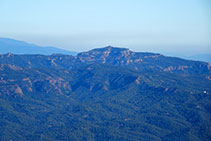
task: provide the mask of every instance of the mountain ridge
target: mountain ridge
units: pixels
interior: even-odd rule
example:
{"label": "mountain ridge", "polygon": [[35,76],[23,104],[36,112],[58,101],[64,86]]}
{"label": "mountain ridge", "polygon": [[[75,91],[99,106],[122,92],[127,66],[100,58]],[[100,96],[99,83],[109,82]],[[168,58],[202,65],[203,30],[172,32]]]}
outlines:
{"label": "mountain ridge", "polygon": [[[7,60],[8,60],[8,57],[14,59],[9,59],[11,61],[15,61],[21,59],[23,64],[29,64],[25,66],[33,65],[33,61],[36,65],[36,59],[41,60],[39,59],[44,59],[47,66],[53,67],[54,65],[59,66],[65,68],[71,67],[75,67],[79,66],[83,64],[92,64],[96,63],[109,64],[116,66],[126,66],[132,69],[139,70],[146,70],[146,69],[155,71],[167,71],[177,73],[185,73],[183,72],[192,73],[202,73],[209,72],[210,68],[210,63],[199,61],[195,61],[187,60],[175,57],[168,57],[157,53],[139,52],[134,52],[126,48],[120,48],[108,46],[103,48],[94,49],[86,52],[82,52],[75,56],[71,56],[59,54],[53,54],[48,56],[38,55],[24,55],[20,56],[11,54],[0,55],[2,63]],[[32,59],[26,61],[24,57]],[[21,64],[17,62],[16,65]],[[9,61],[5,62],[6,63]]]}
{"label": "mountain ridge", "polygon": [[72,55],[76,55],[77,53],[72,51],[68,51],[63,49],[61,49],[54,47],[49,46],[45,47],[39,46],[34,44],[23,42],[25,41],[14,40],[16,39],[6,38],[0,37],[0,53],[3,54],[7,53],[20,54],[37,54],[50,55],[54,53],[58,53]]}

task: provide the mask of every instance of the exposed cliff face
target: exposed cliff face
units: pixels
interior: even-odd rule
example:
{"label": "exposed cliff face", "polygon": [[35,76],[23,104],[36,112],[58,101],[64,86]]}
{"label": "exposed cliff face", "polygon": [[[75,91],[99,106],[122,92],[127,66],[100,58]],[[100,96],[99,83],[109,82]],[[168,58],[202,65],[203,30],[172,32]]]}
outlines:
{"label": "exposed cliff face", "polygon": [[127,66],[134,69],[139,70],[146,70],[167,71],[177,73],[185,72],[186,73],[195,73],[208,72],[209,69],[210,71],[210,64],[208,63],[193,61],[184,60],[179,58],[169,57],[164,56],[160,54],[152,53],[137,53],[125,48],[117,48],[109,46],[104,48],[99,49],[95,49],[87,52],[79,53],[77,57],[76,58],[80,61],[84,63],[96,63],[111,64],[117,66]]}
{"label": "exposed cliff face", "polygon": [[6,96],[6,95],[11,96],[15,96],[13,97],[19,96],[23,96],[24,94],[20,86],[18,85],[8,85],[2,86],[0,81],[0,95],[3,96],[1,95]]}

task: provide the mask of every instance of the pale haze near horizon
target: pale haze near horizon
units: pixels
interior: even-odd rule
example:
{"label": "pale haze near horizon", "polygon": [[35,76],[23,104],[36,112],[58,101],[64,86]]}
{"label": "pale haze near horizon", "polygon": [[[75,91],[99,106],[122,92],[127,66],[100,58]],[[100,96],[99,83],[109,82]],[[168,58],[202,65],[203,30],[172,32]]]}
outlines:
{"label": "pale haze near horizon", "polygon": [[141,51],[156,52],[182,55],[184,54],[211,53],[211,2],[208,0],[105,0],[101,1],[97,0],[74,0],[38,0],[34,1],[24,0],[0,0],[0,37],[6,37],[24,41],[44,46],[54,46],[60,48],[78,52],[106,46],[109,45],[120,47],[125,47],[135,51]]}

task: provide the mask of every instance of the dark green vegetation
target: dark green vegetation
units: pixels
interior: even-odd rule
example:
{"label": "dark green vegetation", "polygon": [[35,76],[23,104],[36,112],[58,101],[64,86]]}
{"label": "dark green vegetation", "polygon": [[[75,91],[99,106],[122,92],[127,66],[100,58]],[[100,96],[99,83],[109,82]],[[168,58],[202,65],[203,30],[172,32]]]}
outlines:
{"label": "dark green vegetation", "polygon": [[127,49],[123,49],[107,47],[78,54],[78,56],[58,55],[52,55],[48,56],[40,55],[16,55],[10,54],[0,55],[0,139],[3,140],[104,140],[190,140],[211,140],[211,80],[210,64],[202,62],[184,60],[177,58],[163,56],[159,54],[147,53],[134,53]]}

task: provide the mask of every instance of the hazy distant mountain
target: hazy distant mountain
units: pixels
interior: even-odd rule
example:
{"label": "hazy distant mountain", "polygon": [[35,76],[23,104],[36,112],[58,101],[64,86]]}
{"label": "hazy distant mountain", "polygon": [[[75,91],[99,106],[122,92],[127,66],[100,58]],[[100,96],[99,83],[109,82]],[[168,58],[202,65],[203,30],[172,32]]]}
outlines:
{"label": "hazy distant mountain", "polygon": [[210,121],[211,113],[211,69],[209,63],[197,61],[191,61],[173,57],[167,57],[160,54],[153,53],[133,52],[128,49],[109,47],[96,49],[86,52],[79,53],[77,56],[63,55],[58,54],[50,55],[20,55],[8,54],[0,55],[0,140],[135,140],[204,140],[211,141],[211,125]]}
{"label": "hazy distant mountain", "polygon": [[193,60],[198,60],[207,62],[211,62],[211,54],[197,54],[199,55],[195,55],[187,57],[185,58]]}
{"label": "hazy distant mountain", "polygon": [[61,54],[75,55],[78,53],[71,51],[69,51],[61,49],[54,47],[42,47],[34,44],[30,44],[25,42],[12,39],[8,38],[0,38],[0,53],[3,54],[7,53],[20,54],[41,54],[45,55],[58,54],[56,53]]}

